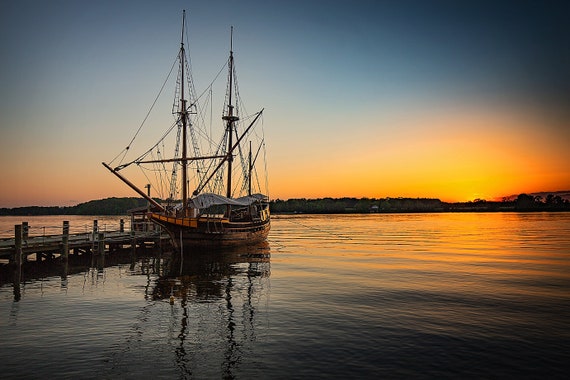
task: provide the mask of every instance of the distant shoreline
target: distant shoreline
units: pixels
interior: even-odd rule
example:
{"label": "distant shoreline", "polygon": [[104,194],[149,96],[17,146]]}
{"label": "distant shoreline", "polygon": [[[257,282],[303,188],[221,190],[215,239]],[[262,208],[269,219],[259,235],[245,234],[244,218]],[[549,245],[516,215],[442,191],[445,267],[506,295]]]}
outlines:
{"label": "distant shoreline", "polygon": [[525,194],[521,194],[512,200],[494,201],[478,200],[467,202],[443,202],[438,199],[422,198],[385,198],[379,199],[359,198],[350,198],[294,199],[284,201],[276,200],[271,202],[271,210],[273,214],[345,214],[354,213],[358,214],[371,213],[400,213],[467,212],[541,212],[550,211],[555,212],[570,211],[570,201],[556,195],[549,195],[545,198]]}
{"label": "distant shoreline", "polygon": [[[564,192],[540,193],[546,195],[521,194],[498,201],[475,200],[468,202],[444,202],[438,199],[432,198],[326,198],[310,199],[302,198],[283,200],[276,199],[270,202],[270,209],[273,214],[356,214],[379,213],[416,213],[441,212],[551,212],[570,211],[569,190]],[[147,201],[141,198],[128,197],[130,198],[109,198],[91,201],[73,206],[57,207],[34,206],[10,208],[0,208],[0,216],[37,216],[60,215],[126,215],[130,210],[143,208],[147,206]]]}

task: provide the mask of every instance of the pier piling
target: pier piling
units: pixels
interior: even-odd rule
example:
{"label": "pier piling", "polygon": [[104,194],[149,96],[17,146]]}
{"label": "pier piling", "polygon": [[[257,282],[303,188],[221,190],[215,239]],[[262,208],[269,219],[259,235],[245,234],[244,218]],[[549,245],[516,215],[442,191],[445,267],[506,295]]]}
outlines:
{"label": "pier piling", "polygon": [[105,249],[105,238],[104,233],[99,232],[101,233],[98,233],[98,253],[97,251],[98,258],[97,263],[98,261],[98,267],[102,269],[104,267]]}
{"label": "pier piling", "polygon": [[23,254],[22,247],[23,229],[22,225],[15,225],[15,248],[13,261],[14,263],[13,284],[14,294],[14,300],[19,301],[21,297],[20,284],[21,280],[22,266],[22,258]]}
{"label": "pier piling", "polygon": [[22,263],[22,259],[23,253],[22,249],[23,235],[23,226],[21,225],[15,225],[15,248],[13,260],[14,264],[18,267],[21,267]]}
{"label": "pier piling", "polygon": [[22,239],[23,241],[27,241],[28,240],[29,232],[29,226],[28,222],[22,222]]}
{"label": "pier piling", "polygon": [[61,254],[62,258],[66,259],[68,258],[69,250],[69,221],[63,221],[62,234],[62,249]]}
{"label": "pier piling", "polygon": [[63,221],[62,234],[61,252],[62,262],[62,279],[65,279],[67,277],[69,261],[68,259],[69,255],[69,221]]}
{"label": "pier piling", "polygon": [[[28,222],[22,222],[22,244],[24,244],[28,241],[29,233],[29,226]],[[28,259],[27,255],[23,254],[22,257],[22,262],[26,262],[29,260]]]}

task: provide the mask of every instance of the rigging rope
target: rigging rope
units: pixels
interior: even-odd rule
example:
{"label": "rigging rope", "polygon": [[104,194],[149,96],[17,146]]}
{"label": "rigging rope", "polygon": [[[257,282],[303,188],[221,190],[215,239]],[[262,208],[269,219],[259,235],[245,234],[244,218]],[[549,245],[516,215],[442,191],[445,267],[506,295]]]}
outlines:
{"label": "rigging rope", "polygon": [[[161,95],[168,81],[179,58],[179,54],[177,54],[168,74],[152,104],[146,115],[127,147],[117,154],[109,163],[111,165],[121,156],[118,166],[119,166],[123,163],[128,152],[131,146],[139,134],[141,130]],[[199,103],[199,101],[206,93],[211,92],[213,85],[218,79],[221,73],[223,72],[227,65],[227,60],[222,66],[214,78],[202,93],[197,97],[195,102],[189,105],[187,109]],[[131,162],[135,162],[145,157],[150,151],[156,147],[158,143],[147,151]],[[159,141],[159,143],[167,136],[176,124],[175,122],[163,136]]]}
{"label": "rigging rope", "polygon": [[[177,55],[166,78],[161,87],[151,106],[132,139],[124,150],[124,153],[119,164],[121,164],[125,158],[126,154],[127,154],[130,147],[138,135],[145,123],[148,118],[166,85],[174,68],[176,64],[178,59],[178,55]],[[122,153],[121,151],[110,163],[114,162]]]}

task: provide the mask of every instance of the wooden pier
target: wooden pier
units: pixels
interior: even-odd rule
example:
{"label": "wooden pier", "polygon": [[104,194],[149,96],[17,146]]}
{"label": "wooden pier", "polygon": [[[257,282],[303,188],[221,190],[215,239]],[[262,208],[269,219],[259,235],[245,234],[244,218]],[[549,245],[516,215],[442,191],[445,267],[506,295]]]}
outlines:
{"label": "wooden pier", "polygon": [[71,254],[79,255],[89,253],[95,256],[105,256],[119,249],[130,248],[135,249],[142,246],[147,247],[167,245],[170,241],[170,237],[159,229],[151,228],[139,228],[133,225],[130,231],[125,231],[123,219],[120,223],[119,230],[99,232],[97,220],[94,219],[92,232],[70,234],[69,221],[63,221],[61,234],[53,235],[29,236],[28,231],[28,225],[27,221],[14,227],[14,238],[0,239],[0,260],[20,266],[32,256],[37,261],[53,258],[57,256],[65,260]]}

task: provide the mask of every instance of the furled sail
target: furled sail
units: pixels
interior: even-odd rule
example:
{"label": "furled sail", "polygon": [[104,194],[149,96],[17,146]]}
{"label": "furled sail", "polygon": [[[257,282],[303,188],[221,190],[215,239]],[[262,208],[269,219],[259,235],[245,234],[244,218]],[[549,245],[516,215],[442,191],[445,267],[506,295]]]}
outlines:
{"label": "furled sail", "polygon": [[240,206],[245,207],[261,201],[267,201],[267,196],[260,194],[255,194],[234,199],[223,196],[218,194],[210,193],[204,193],[194,197],[188,201],[190,207],[202,209],[217,205],[227,205]]}

